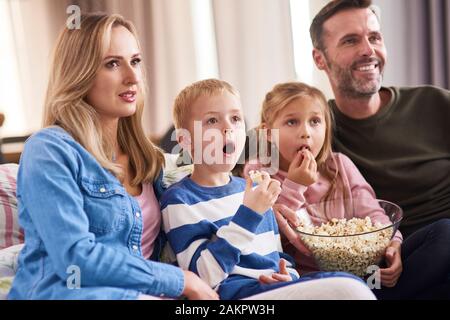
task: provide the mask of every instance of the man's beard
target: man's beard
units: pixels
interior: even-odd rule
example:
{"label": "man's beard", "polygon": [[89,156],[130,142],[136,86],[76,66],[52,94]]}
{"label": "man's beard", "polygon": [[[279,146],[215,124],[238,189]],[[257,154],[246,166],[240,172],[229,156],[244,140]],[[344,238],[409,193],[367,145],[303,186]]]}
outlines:
{"label": "man's beard", "polygon": [[[354,63],[351,67],[347,68],[342,68],[337,64],[330,61],[327,57],[326,61],[329,69],[333,75],[333,77],[337,82],[336,84],[341,94],[347,97],[352,98],[368,98],[374,95],[380,90],[383,76],[383,72],[382,71],[376,78],[371,80],[361,79],[355,79],[352,74],[352,70],[354,69],[354,65],[362,63],[369,63],[374,61],[374,59],[367,59],[363,61],[359,61]],[[381,61],[377,58],[378,67],[381,71]]]}

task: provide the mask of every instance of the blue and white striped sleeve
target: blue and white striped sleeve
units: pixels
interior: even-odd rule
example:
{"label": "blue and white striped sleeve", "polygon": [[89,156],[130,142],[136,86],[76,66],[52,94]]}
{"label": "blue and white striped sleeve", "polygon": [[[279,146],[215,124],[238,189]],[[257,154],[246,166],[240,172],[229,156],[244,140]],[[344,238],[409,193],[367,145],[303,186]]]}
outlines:
{"label": "blue and white striped sleeve", "polygon": [[180,268],[188,269],[196,273],[213,288],[222,282],[239,262],[241,253],[249,246],[255,237],[255,232],[263,217],[242,204],[229,222],[224,224],[219,227],[212,222],[207,220],[201,212],[196,212],[195,207],[187,204],[169,204],[162,210],[164,227],[170,244],[176,255]]}

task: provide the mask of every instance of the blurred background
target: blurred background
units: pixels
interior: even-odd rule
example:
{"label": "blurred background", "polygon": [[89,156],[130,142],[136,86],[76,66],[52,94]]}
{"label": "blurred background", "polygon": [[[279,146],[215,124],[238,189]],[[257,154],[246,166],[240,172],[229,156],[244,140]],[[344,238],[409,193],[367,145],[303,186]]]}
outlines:
{"label": "blurred background", "polygon": [[[17,161],[24,139],[41,127],[42,110],[52,49],[57,36],[71,14],[67,9],[70,5],[78,5],[82,12],[101,11],[121,14],[134,23],[138,30],[148,75],[149,91],[144,122],[146,133],[159,144],[172,125],[172,102],[179,91],[194,81],[214,77],[228,81],[240,90],[248,129],[258,124],[260,106],[266,92],[279,82],[298,80],[317,86],[331,99],[332,95],[326,76],[315,68],[311,53],[312,49],[309,34],[309,26],[313,17],[329,0],[0,0],[0,136],[3,142],[1,146],[5,162]],[[381,22],[388,53],[388,63],[385,72],[384,85],[408,86],[424,84],[431,84],[450,89],[450,0],[373,0],[381,8]]]}

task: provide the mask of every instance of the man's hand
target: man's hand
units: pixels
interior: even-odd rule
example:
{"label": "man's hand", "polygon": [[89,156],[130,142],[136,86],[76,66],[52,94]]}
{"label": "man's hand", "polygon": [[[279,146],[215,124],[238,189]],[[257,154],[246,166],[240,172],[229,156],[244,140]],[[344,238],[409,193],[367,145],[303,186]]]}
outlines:
{"label": "man's hand", "polygon": [[280,273],[272,273],[270,276],[266,275],[262,275],[259,277],[259,281],[263,284],[270,284],[280,282],[285,282],[292,281],[292,278],[288,271],[286,267],[286,260],[284,259],[280,259],[279,264]]}
{"label": "man's hand", "polygon": [[316,182],[318,178],[317,168],[317,164],[312,153],[307,149],[298,152],[293,160],[290,165],[288,170],[288,174],[287,178],[292,181],[296,183],[301,185],[308,186]]}
{"label": "man's hand", "polygon": [[388,287],[394,287],[396,284],[402,272],[401,247],[401,243],[397,241],[391,241],[385,252],[385,257],[387,265],[387,268],[380,269],[380,279],[383,286]]}
{"label": "man's hand", "polygon": [[217,292],[212,289],[209,285],[202,280],[194,273],[190,271],[183,271],[184,275],[184,289],[182,295],[186,296],[190,300],[218,300],[219,298]]}

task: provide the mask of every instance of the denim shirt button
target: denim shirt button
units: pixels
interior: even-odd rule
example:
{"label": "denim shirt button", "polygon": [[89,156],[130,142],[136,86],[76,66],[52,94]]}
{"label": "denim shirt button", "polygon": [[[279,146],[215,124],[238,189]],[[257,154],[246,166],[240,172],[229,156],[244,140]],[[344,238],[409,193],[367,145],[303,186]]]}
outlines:
{"label": "denim shirt button", "polygon": [[164,297],[165,295],[166,294],[162,293],[161,292],[160,297]]}
{"label": "denim shirt button", "polygon": [[102,193],[106,192],[106,189],[103,187],[102,187],[98,190]]}
{"label": "denim shirt button", "polygon": [[135,214],[136,218],[140,218],[141,215],[140,212],[136,212]]}
{"label": "denim shirt button", "polygon": [[137,245],[133,245],[132,247],[133,251],[136,251],[134,252],[138,251],[138,246]]}

